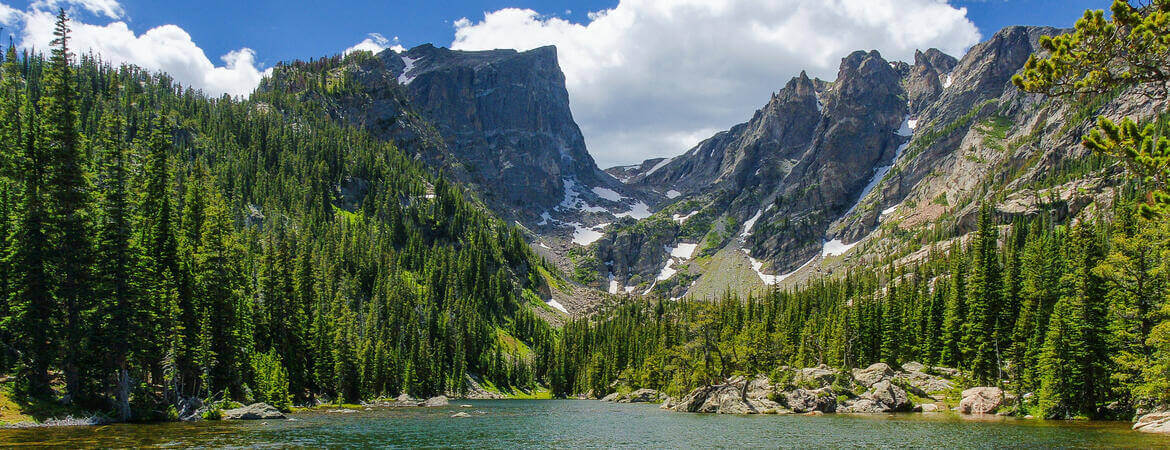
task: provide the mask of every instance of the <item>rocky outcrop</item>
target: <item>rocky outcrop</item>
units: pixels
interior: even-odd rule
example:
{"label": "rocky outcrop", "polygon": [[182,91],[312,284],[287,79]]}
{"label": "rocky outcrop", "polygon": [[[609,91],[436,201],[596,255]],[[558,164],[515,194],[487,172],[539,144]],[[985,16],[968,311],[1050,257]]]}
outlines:
{"label": "rocky outcrop", "polygon": [[766,412],[774,412],[781,406],[767,397],[771,392],[771,385],[766,377],[758,377],[752,380],[747,380],[741,377],[736,377],[723,384],[706,386],[697,388],[669,408],[675,411],[686,412],[730,414],[754,414]]}
{"label": "rocky outcrop", "polygon": [[843,413],[874,413],[907,412],[914,408],[905,390],[892,383],[887,379],[874,383],[871,388],[857,399],[848,403],[837,411]]}
{"label": "rocky outcrop", "polygon": [[837,375],[837,371],[832,369],[825,365],[821,365],[814,368],[806,368],[797,370],[794,376],[793,382],[799,384],[815,384],[821,386],[829,386],[833,381]]}
{"label": "rocky outcrop", "polygon": [[623,397],[617,402],[624,403],[649,403],[659,401],[661,397],[658,391],[651,389],[638,389]]}
{"label": "rocky outcrop", "polygon": [[1160,411],[1141,415],[1133,426],[1133,430],[1150,433],[1159,433],[1170,434],[1170,411]]}
{"label": "rocky outcrop", "polygon": [[[925,397],[933,393],[948,391],[954,387],[953,383],[949,380],[940,376],[926,373],[927,367],[921,363],[911,362],[902,365],[904,371],[896,373],[894,380],[904,386],[907,386],[916,396]],[[953,373],[949,376],[957,376],[957,373]],[[933,371],[936,369],[932,368],[929,370]]]}
{"label": "rocky outcrop", "polygon": [[794,412],[799,413],[805,413],[815,411],[827,413],[836,411],[837,407],[836,395],[828,387],[814,390],[808,390],[799,388],[783,394],[783,404]]}
{"label": "rocky outcrop", "polygon": [[989,414],[993,413],[1005,403],[1005,398],[1004,393],[1000,388],[994,387],[975,387],[963,391],[961,400],[958,407],[959,412],[965,414]]}
{"label": "rocky outcrop", "polygon": [[449,406],[449,401],[446,396],[435,396],[427,399],[421,406],[428,407],[434,407]]}
{"label": "rocky outcrop", "polygon": [[880,382],[889,380],[893,378],[895,373],[886,363],[875,363],[864,369],[852,369],[852,375],[856,383],[867,388],[871,387]]}
{"label": "rocky outcrop", "polygon": [[229,420],[258,420],[285,419],[287,418],[281,411],[270,405],[263,403],[257,403],[238,408],[225,410],[222,413],[222,419]]}
{"label": "rocky outcrop", "polygon": [[959,61],[954,58],[934,48],[924,51],[915,51],[915,63],[910,69],[905,81],[906,89],[908,96],[910,113],[914,114],[935,101],[946,87],[950,87],[953,83],[953,77],[951,73]]}

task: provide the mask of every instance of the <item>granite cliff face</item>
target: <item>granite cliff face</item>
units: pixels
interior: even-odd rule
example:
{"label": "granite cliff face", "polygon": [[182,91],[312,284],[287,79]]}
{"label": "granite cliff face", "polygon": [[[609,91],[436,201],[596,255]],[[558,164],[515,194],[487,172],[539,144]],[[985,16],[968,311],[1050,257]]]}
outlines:
{"label": "granite cliff face", "polygon": [[[609,170],[630,185],[660,193],[673,193],[656,214],[635,224],[617,224],[591,248],[593,259],[584,261],[599,272],[596,285],[668,297],[720,295],[729,288],[741,293],[806,280],[894,254],[906,254],[907,261],[924,256],[930,232],[960,237],[971,230],[978,203],[991,199],[1001,219],[1043,213],[1068,218],[1109,200],[1116,167],[1084,164],[1089,155],[1078,142],[1096,115],[1150,117],[1159,107],[1149,100],[1125,92],[1091,99],[1050,99],[1018,91],[1009,81],[1038,46],[1040,36],[1060,34],[1064,30],[1039,27],[1007,27],[971,49],[959,60],[934,49],[916,52],[914,64],[887,61],[876,52],[854,52],[843,59],[835,81],[810,80],[804,73],[788,82],[749,121],[716,134],[678,157]],[[690,255],[676,249],[696,247]]]}
{"label": "granite cliff face", "polygon": [[389,49],[376,55],[349,55],[336,75],[354,87],[339,90],[324,101],[333,117],[370,130],[460,181],[503,218],[512,219],[539,232],[565,236],[613,219],[615,215],[650,209],[639,200],[641,194],[600,170],[586,149],[583,137],[572,116],[563,73],[558,66],[556,48],[549,46],[522,52],[512,50],[456,51],[425,44],[401,53]]}

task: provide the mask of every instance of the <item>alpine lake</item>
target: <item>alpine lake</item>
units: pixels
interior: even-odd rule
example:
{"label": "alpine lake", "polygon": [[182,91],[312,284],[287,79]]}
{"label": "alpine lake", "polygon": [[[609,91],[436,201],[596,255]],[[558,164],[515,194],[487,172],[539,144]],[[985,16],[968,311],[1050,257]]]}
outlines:
{"label": "alpine lake", "polygon": [[[950,413],[855,415],[755,415],[751,416],[692,414],[666,411],[649,404],[619,404],[588,400],[457,400],[442,408],[401,408],[317,409],[291,414],[289,420],[247,421],[206,421],[0,430],[0,446],[121,447],[252,447],[365,448],[376,447],[479,448],[565,448],[569,447],[616,448],[839,448],[846,447],[919,448],[1170,448],[1170,436],[1131,432],[1129,423],[1096,421],[1042,421],[993,416],[973,417]],[[463,412],[468,417],[452,417]]]}

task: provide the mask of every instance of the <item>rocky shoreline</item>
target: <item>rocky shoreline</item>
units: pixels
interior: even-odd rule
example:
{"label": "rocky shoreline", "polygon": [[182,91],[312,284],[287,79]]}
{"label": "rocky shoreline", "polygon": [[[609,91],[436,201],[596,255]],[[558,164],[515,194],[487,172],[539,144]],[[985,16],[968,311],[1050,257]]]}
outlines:
{"label": "rocky shoreline", "polygon": [[[982,386],[958,391],[960,371],[944,367],[933,367],[911,362],[896,371],[883,362],[845,372],[824,365],[802,369],[782,368],[771,375],[758,375],[753,378],[733,377],[721,383],[696,388],[680,398],[670,397],[652,389],[640,389],[624,394],[613,392],[600,400],[619,403],[661,403],[660,408],[680,412],[724,414],[871,414],[905,412],[938,413],[951,411],[965,415],[1015,415],[1016,397],[998,387]],[[1147,413],[1138,418],[1132,429],[1139,431],[1170,434],[1170,411]]]}

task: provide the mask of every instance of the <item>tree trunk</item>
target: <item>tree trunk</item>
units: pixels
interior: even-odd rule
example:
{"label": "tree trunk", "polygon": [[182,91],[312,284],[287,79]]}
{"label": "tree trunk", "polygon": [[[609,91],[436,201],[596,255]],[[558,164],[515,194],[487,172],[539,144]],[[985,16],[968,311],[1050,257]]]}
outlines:
{"label": "tree trunk", "polygon": [[130,378],[129,373],[125,366],[125,361],[121,362],[119,370],[116,394],[116,408],[119,421],[128,421],[131,417],[131,411],[129,402],[130,390]]}

